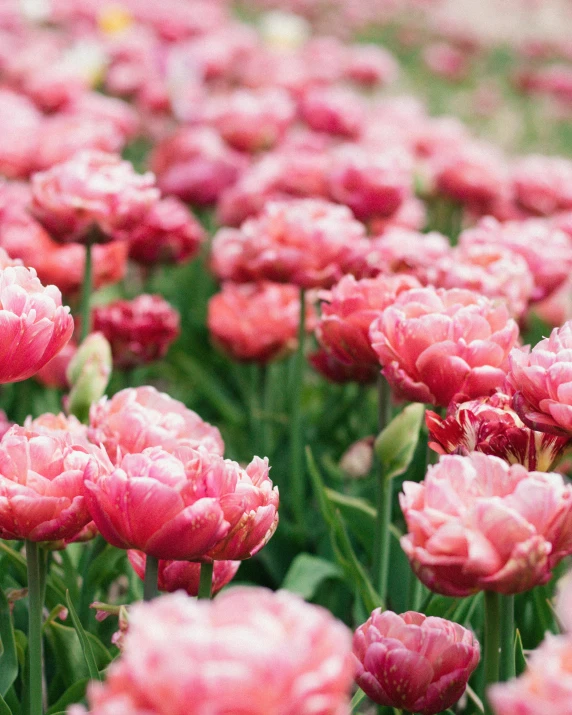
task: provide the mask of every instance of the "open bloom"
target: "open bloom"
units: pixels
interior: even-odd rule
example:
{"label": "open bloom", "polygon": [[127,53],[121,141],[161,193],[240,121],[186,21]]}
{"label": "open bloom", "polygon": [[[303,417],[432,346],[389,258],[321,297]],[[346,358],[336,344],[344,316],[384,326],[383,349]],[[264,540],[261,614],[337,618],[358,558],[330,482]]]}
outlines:
{"label": "open bloom", "polygon": [[110,475],[85,474],[85,497],[95,524],[108,542],[119,548],[140,550],[159,559],[199,561],[224,560],[241,560],[251,557],[270,539],[278,524],[278,490],[268,477],[268,461],[255,458],[244,470],[236,463],[200,449],[180,448],[172,455],[159,448],[150,448],[139,454],[126,455]]}
{"label": "open bloom", "polygon": [[458,624],[439,617],[427,617],[423,614],[410,611],[400,615],[377,608],[365,623],[356,630],[353,641],[353,653],[357,671],[356,681],[362,690],[376,703],[426,715],[433,715],[449,708],[463,695],[469,678],[479,663],[480,648],[472,632]]}
{"label": "open bloom", "polygon": [[[185,561],[174,561],[160,560],[158,568],[158,591],[171,592],[182,590],[195,597],[198,595],[200,578],[201,563]],[[212,594],[214,595],[230,582],[237,572],[241,561],[215,561],[213,569]],[[146,564],[146,556],[142,551],[128,550],[129,562],[140,579],[144,579]]]}
{"label": "open bloom", "polygon": [[[257,284],[236,284],[228,282],[223,285],[222,291],[214,295],[209,301],[207,323],[213,341],[234,359],[264,363],[280,357],[284,357],[296,349],[298,342],[298,327],[300,316],[300,291],[296,286],[265,281]],[[310,332],[313,328],[315,315],[311,301],[306,297],[307,322],[306,327]]]}
{"label": "open bloom", "polygon": [[148,209],[160,196],[152,173],[137,175],[131,164],[118,156],[94,150],[80,152],[68,160],[32,177],[32,211],[54,238],[66,241],[85,239],[92,226],[97,226],[100,232],[109,237],[116,230],[135,225]]}
{"label": "open bloom", "polygon": [[188,447],[197,448],[202,445],[210,452],[222,455],[224,451],[224,444],[218,429],[202,420],[197,413],[189,409],[182,403],[150,386],[143,386],[135,388],[127,388],[117,393],[111,398],[104,397],[91,407],[89,433],[91,441],[104,446],[113,461],[119,455],[138,453],[149,447],[161,447],[164,451],[172,452],[179,447]]}
{"label": "open bloom", "polygon": [[[126,715],[202,715],[206,713],[241,713],[245,715],[343,715],[348,712],[353,670],[351,655],[351,633],[325,609],[304,602],[301,598],[285,591],[274,593],[264,588],[230,588],[212,601],[197,601],[179,593],[165,596],[148,604],[137,604],[131,611],[122,655],[111,667],[105,684],[90,684],[88,699],[91,715],[111,715],[114,711]],[[85,715],[84,707],[74,706],[69,715]]]}
{"label": "open bloom", "polygon": [[459,289],[444,290],[429,287],[405,291],[371,324],[370,333],[372,345],[383,367],[383,373],[397,394],[410,400],[443,406],[447,406],[454,396],[460,394],[469,399],[491,394],[503,383],[508,365],[508,354],[518,338],[518,328],[504,304],[497,305],[473,292]]}
{"label": "open bloom", "polygon": [[329,287],[347,273],[360,273],[364,271],[365,253],[368,243],[363,225],[356,220],[348,208],[317,199],[300,199],[289,201],[274,201],[267,204],[259,217],[247,220],[239,230],[225,228],[220,230],[214,238],[212,248],[212,266],[218,278],[240,282],[258,281],[265,279],[280,282],[288,282],[305,288],[318,287]]}
{"label": "open bloom", "polygon": [[62,431],[32,430],[16,426],[5,434],[0,443],[0,537],[4,539],[30,540],[35,542],[73,540],[91,520],[83,492],[84,473],[88,470],[94,475],[106,473],[112,468],[105,454],[82,438]]}
{"label": "open bloom", "polygon": [[467,455],[474,451],[496,456],[512,464],[521,464],[529,470],[548,471],[570,442],[571,438],[535,431],[526,426],[512,408],[512,397],[501,392],[493,395],[462,403],[451,403],[445,420],[432,411],[426,411],[426,423],[429,431],[430,447],[440,454],[454,454]]}
{"label": "open bloom", "polygon": [[544,642],[529,656],[527,669],[521,676],[508,682],[493,685],[487,693],[493,708],[495,715],[568,715],[572,698],[572,639],[570,635],[562,636],[555,636],[548,634]]}
{"label": "open bloom", "polygon": [[450,596],[463,597],[480,590],[488,590],[508,594],[520,593],[549,580],[552,568],[565,556],[572,552],[572,487],[565,484],[561,475],[555,473],[529,472],[521,465],[509,465],[499,458],[475,452],[467,457],[444,455],[436,466],[430,467],[423,483],[404,482],[400,502],[409,531],[400,542],[418,578],[431,590]]}
{"label": "open bloom", "polygon": [[532,429],[564,435],[572,436],[572,321],[568,321],[560,328],[555,328],[549,338],[542,339],[531,351],[529,346],[513,349],[509,356],[510,368],[507,380],[515,392],[513,406],[523,421]]}
{"label": "open bloom", "polygon": [[171,343],[178,337],[180,330],[180,319],[177,311],[159,295],[141,294],[133,300],[118,300],[103,306],[97,306],[93,312],[93,329],[102,333],[111,345],[114,364],[120,368],[128,368],[161,359],[165,356]]}
{"label": "open bloom", "polygon": [[528,210],[540,215],[549,215],[559,210],[565,210],[572,209],[572,162],[568,159],[560,157],[551,157],[539,155],[530,155],[520,160],[513,169],[512,180],[518,203]]}
{"label": "open bloom", "polygon": [[62,306],[61,293],[54,285],[44,287],[38,279],[35,270],[17,265],[0,268],[0,319],[2,338],[0,354],[0,383],[18,382],[32,376],[48,363],[68,343],[73,331],[73,321],[68,307]]}

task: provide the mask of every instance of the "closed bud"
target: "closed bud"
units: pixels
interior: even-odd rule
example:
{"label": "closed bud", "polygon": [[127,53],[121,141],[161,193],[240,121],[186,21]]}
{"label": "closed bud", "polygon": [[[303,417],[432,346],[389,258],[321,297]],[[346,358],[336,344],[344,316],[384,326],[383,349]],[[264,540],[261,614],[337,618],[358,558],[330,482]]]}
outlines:
{"label": "closed bud", "polygon": [[102,397],[109,382],[112,368],[112,357],[110,344],[102,333],[96,332],[89,335],[83,342],[68,366],[67,377],[71,387],[68,406],[69,412],[77,417],[83,422],[87,421],[91,404]]}

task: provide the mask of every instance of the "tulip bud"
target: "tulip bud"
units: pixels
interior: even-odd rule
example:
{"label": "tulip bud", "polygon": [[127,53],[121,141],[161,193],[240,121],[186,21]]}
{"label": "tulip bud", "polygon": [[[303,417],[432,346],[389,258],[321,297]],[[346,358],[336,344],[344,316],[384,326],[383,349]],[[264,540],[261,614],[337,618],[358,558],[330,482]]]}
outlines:
{"label": "tulip bud", "polygon": [[87,422],[91,404],[102,397],[109,382],[112,366],[111,346],[102,333],[97,332],[89,335],[81,345],[68,366],[67,377],[71,387],[68,406],[69,412],[79,418],[83,422]]}
{"label": "tulip bud", "polygon": [[374,437],[370,436],[359,440],[354,443],[345,451],[340,460],[339,464],[340,468],[350,476],[355,479],[366,477],[371,470],[373,463],[373,453]]}

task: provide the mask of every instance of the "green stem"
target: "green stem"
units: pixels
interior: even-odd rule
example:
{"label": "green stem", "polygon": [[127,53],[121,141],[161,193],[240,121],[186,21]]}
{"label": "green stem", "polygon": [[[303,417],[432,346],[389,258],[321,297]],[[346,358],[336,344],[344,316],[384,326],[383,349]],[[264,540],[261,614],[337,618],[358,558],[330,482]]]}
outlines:
{"label": "green stem", "polygon": [[212,582],[213,578],[214,562],[209,563],[201,563],[200,572],[200,577],[198,595],[198,599],[210,599],[212,596]]}
{"label": "green stem", "polygon": [[500,666],[500,680],[504,681],[509,679],[515,677],[515,657],[514,646],[515,636],[514,613],[514,596],[503,595],[501,598],[501,643]]}
{"label": "green stem", "polygon": [[91,330],[91,322],[90,301],[92,290],[93,277],[92,254],[92,245],[89,241],[86,245],[84,275],[80,310],[81,322],[81,342],[88,336]]}
{"label": "green stem", "polygon": [[40,573],[40,557],[38,543],[26,541],[26,553],[28,577],[29,622],[28,633],[29,679],[28,680],[30,715],[42,715],[43,711],[42,678],[42,612],[43,608],[42,597],[42,585]]}
{"label": "green stem", "polygon": [[305,504],[304,447],[303,440],[302,411],[301,407],[305,354],[304,356],[306,311],[305,290],[300,288],[300,314],[298,334],[298,348],[294,357],[290,431],[291,465],[291,493],[293,502],[292,508],[295,519],[299,527],[304,526]]}
{"label": "green stem", "polygon": [[485,700],[485,711],[486,715],[492,715],[493,712],[486,698],[486,691],[489,686],[497,682],[499,678],[501,614],[500,597],[498,593],[487,591],[485,593],[485,633],[484,656]]}
{"label": "green stem", "polygon": [[146,562],[144,582],[144,601],[150,601],[158,596],[159,592],[158,585],[158,580],[159,560],[156,558],[147,554],[146,557]]}

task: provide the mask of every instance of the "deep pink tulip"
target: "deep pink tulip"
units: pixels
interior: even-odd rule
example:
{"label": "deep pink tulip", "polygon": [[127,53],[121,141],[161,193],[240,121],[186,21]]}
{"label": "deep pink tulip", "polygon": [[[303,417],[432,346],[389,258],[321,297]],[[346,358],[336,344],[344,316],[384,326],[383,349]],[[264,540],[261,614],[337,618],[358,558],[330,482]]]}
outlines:
{"label": "deep pink tulip", "polygon": [[[222,290],[209,299],[207,321],[212,340],[234,359],[263,363],[286,356],[295,350],[298,344],[298,328],[300,316],[300,291],[296,286],[265,281],[257,284],[236,284],[228,282],[223,285]],[[309,333],[315,325],[315,312],[312,301],[306,296],[306,327]]]}
{"label": "deep pink tulip", "polygon": [[530,428],[555,434],[572,435],[572,321],[568,321],[560,328],[554,328],[550,336],[542,340],[530,351],[530,346],[513,349],[509,356],[510,366],[508,381],[515,392],[513,406],[521,418]]}
{"label": "deep pink tulip", "polygon": [[222,560],[241,560],[251,557],[270,539],[278,523],[278,490],[268,477],[268,461],[255,458],[244,470],[235,463],[201,449],[178,448],[173,456],[160,448],[150,448],[139,454],[126,455],[110,475],[86,475],[85,484],[86,500],[93,519],[105,539],[115,547],[140,550],[159,559],[199,561]]}
{"label": "deep pink tulip", "polygon": [[572,638],[569,634],[565,636],[555,636],[548,634],[544,642],[532,654],[528,659],[528,667],[522,675],[505,683],[499,683],[492,686],[487,693],[496,715],[569,715],[572,698]]}
{"label": "deep pink tulip", "polygon": [[266,279],[278,282],[288,282],[305,288],[318,287],[329,287],[347,273],[363,274],[365,267],[365,255],[368,245],[363,225],[356,220],[348,208],[317,199],[300,199],[289,201],[268,203],[259,217],[247,220],[239,230],[222,228],[214,238],[212,248],[212,267],[218,278],[240,282],[258,281]]}
{"label": "deep pink tulip", "polygon": [[[345,715],[349,712],[350,691],[353,673],[350,631],[326,610],[304,602],[301,598],[285,591],[273,593],[265,588],[230,588],[212,601],[198,601],[180,593],[164,596],[148,604],[137,604],[131,611],[122,656],[111,667],[105,684],[91,684],[87,698],[91,715],[203,715],[207,713],[229,713],[246,715]],[[80,706],[74,706],[68,715],[85,715],[86,711]]]}
{"label": "deep pink tulip", "polygon": [[308,356],[308,359],[313,368],[328,380],[335,383],[357,382],[361,384],[366,384],[375,382],[379,373],[379,366],[368,364],[348,364],[341,362],[323,348],[319,348]]}
{"label": "deep pink tulip", "polygon": [[376,609],[365,624],[356,629],[353,641],[353,651],[356,668],[356,683],[375,703],[426,715],[434,715],[452,706],[463,694],[470,676],[477,666],[480,658],[480,647],[472,632],[458,624],[439,617],[427,617],[423,614],[411,611],[399,615],[392,612]]}
{"label": "deep pink tulip", "polygon": [[529,472],[521,465],[510,465],[496,457],[474,452],[469,457],[444,455],[436,466],[430,467],[423,483],[405,482],[400,502],[408,527],[408,534],[402,538],[401,544],[418,578],[432,591],[461,598],[483,589],[513,595],[549,581],[554,566],[572,551],[572,487],[564,483],[562,476],[555,473]]}
{"label": "deep pink tulip", "polygon": [[32,211],[54,237],[64,241],[84,239],[95,224],[106,237],[119,229],[135,226],[148,209],[160,196],[155,184],[154,176],[150,173],[138,176],[129,162],[121,160],[119,156],[98,151],[84,151],[46,171],[35,174],[32,179]]}
{"label": "deep pink tulip", "polygon": [[340,362],[350,366],[376,367],[379,362],[377,355],[371,346],[369,328],[374,319],[387,307],[393,303],[399,294],[412,288],[419,287],[419,283],[413,276],[404,275],[381,275],[376,278],[356,280],[352,275],[346,276],[330,290],[321,292],[321,316],[316,329],[317,340],[323,348]]}
{"label": "deep pink tulip", "polygon": [[0,356],[0,383],[18,382],[32,376],[48,363],[68,343],[73,331],[73,321],[68,307],[62,306],[61,292],[53,284],[45,287],[37,277],[35,270],[19,266],[8,265],[0,270],[0,322],[2,337]]}
{"label": "deep pink tulip", "polygon": [[77,351],[77,345],[74,341],[70,341],[42,368],[33,377],[43,385],[50,388],[56,388],[64,391],[68,390],[70,386],[67,377],[67,369],[70,362]]}
{"label": "deep pink tulip", "polygon": [[370,326],[370,339],[383,367],[383,372],[396,394],[410,400],[446,407],[456,394],[471,399],[491,394],[503,383],[508,365],[508,354],[518,338],[518,328],[504,304],[496,305],[489,300],[470,291],[458,289],[445,290],[429,287],[403,292]]}
{"label": "deep pink tulip", "polygon": [[73,540],[91,520],[83,492],[84,474],[89,471],[93,475],[107,474],[113,468],[104,452],[86,441],[80,436],[76,438],[71,433],[39,430],[35,431],[16,426],[6,433],[0,442],[0,537],[4,539],[30,540],[35,542]]}
{"label": "deep pink tulip", "polygon": [[[165,592],[174,592],[180,590],[186,591],[188,595],[197,597],[199,588],[201,564],[187,561],[172,561],[160,560],[158,568],[158,590]],[[212,594],[216,594],[234,578],[240,565],[240,561],[215,561],[213,569]],[[128,550],[129,562],[141,580],[145,578],[146,556],[142,551]]]}
{"label": "deep pink tulip", "polygon": [[93,330],[101,332],[110,343],[112,350],[114,365],[120,368],[129,368],[162,359],[166,354],[172,342],[180,335],[180,318],[178,313],[168,302],[158,295],[141,294],[132,300],[117,300],[105,305],[97,306],[93,312]]}
{"label": "deep pink tulip", "polygon": [[178,401],[150,386],[142,386],[135,388],[127,388],[117,393],[111,398],[104,397],[91,407],[89,433],[92,442],[103,445],[114,462],[119,455],[138,453],[149,447],[161,447],[164,451],[172,452],[179,447],[188,447],[197,448],[202,445],[210,452],[222,455],[224,451],[224,444],[218,429],[202,420],[197,414]]}
{"label": "deep pink tulip", "polygon": [[366,109],[361,94],[341,86],[315,88],[308,91],[303,98],[300,107],[301,116],[311,129],[351,139],[357,139],[362,132],[365,125],[366,115]]}
{"label": "deep pink tulip", "polygon": [[512,408],[512,397],[503,393],[495,393],[494,395],[462,403],[451,403],[446,418],[442,418],[433,411],[426,411],[426,423],[428,428],[431,448],[440,454],[454,454],[467,455],[474,451],[478,451],[501,458],[510,464],[521,464],[531,471],[549,471],[554,463],[570,443],[570,438],[535,431],[526,426]]}

